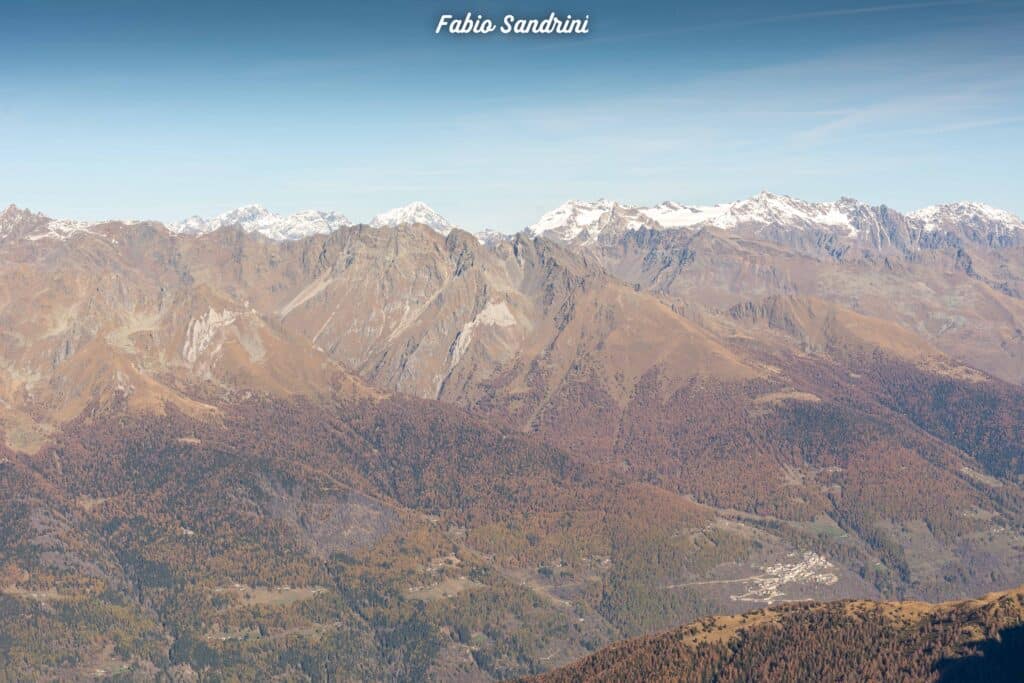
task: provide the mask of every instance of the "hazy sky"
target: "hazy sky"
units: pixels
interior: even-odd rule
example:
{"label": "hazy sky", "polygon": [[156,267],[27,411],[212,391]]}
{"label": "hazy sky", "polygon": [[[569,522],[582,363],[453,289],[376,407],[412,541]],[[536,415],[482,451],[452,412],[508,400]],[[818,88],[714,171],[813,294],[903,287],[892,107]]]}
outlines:
{"label": "hazy sky", "polygon": [[[630,203],[729,201],[766,189],[816,201],[849,196],[902,209],[971,198],[1024,214],[1024,2],[832,1],[672,2],[526,1],[311,2],[0,0],[0,200],[61,217],[179,219],[192,214],[211,215],[250,202],[284,213],[304,208],[336,209],[357,220],[419,198],[465,227],[517,230],[566,199],[607,197]],[[438,15],[469,10],[492,15],[590,14],[590,33],[587,37],[534,38],[434,36]]]}

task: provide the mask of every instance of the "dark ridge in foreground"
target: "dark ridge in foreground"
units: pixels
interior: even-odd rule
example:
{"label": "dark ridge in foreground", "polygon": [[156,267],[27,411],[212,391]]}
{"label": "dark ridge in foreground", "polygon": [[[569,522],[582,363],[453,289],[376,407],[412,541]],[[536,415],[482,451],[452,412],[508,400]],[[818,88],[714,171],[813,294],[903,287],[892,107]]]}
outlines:
{"label": "dark ridge in foreground", "polygon": [[537,683],[558,683],[604,681],[946,681],[1024,681],[1024,587],[1009,591],[990,594],[979,600],[946,603],[847,601],[824,603],[795,603],[736,616],[707,618],[663,634],[619,642],[566,667],[527,680]]}

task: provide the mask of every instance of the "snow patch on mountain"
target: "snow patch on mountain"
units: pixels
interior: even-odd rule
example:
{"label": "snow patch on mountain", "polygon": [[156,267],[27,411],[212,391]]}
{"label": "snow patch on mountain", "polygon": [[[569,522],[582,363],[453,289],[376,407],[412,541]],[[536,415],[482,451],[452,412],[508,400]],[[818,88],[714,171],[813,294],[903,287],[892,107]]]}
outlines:
{"label": "snow patch on mountain", "polygon": [[663,227],[670,228],[690,227],[718,219],[727,214],[733,204],[721,204],[710,206],[689,206],[670,201],[665,201],[653,207],[641,208],[639,212],[656,221]]}
{"label": "snow patch on mountain", "polygon": [[33,241],[50,238],[57,239],[67,239],[78,233],[95,234],[92,228],[100,223],[94,222],[80,221],[65,219],[56,219],[48,222],[44,231],[34,233],[26,236],[26,239]]}
{"label": "snow patch on mountain", "polygon": [[127,226],[133,226],[143,222],[132,220],[119,220],[87,221],[67,219],[49,219],[38,229],[23,236],[30,241],[35,241],[46,239],[66,240],[80,234],[95,235],[100,234],[94,229],[98,226],[109,224],[119,224]]}

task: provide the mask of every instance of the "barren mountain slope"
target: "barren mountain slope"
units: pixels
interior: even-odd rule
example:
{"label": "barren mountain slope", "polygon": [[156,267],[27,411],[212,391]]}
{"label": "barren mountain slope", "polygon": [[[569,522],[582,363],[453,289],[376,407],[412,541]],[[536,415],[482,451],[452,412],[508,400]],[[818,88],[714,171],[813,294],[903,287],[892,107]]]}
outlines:
{"label": "barren mountain slope", "polygon": [[2,423],[9,444],[22,448],[37,448],[55,425],[75,417],[91,405],[125,401],[130,407],[161,411],[166,403],[190,412],[208,413],[214,409],[194,397],[206,391],[219,395],[248,391],[263,391],[279,394],[329,395],[370,392],[329,357],[237,299],[195,280],[178,250],[182,238],[171,235],[161,226],[108,224],[65,238],[9,241],[0,246],[0,398],[4,403]]}
{"label": "barren mountain slope", "polygon": [[1024,270],[1024,250],[1016,245],[996,247],[962,240],[905,250],[848,251],[838,256],[826,248],[801,249],[762,237],[752,238],[735,232],[706,228],[695,231],[633,231],[612,245],[602,245],[594,256],[614,275],[688,306],[721,310],[744,301],[770,295],[791,294],[831,300],[863,314],[896,322],[926,338],[930,343],[956,359],[1019,385],[1024,379],[1024,300],[1021,296]]}
{"label": "barren mountain slope", "polygon": [[649,296],[636,293],[575,254],[547,242],[520,238],[490,249],[458,229],[445,237],[424,226],[374,229],[362,226],[338,230],[329,237],[284,244],[252,239],[224,230],[189,244],[185,255],[196,278],[248,301],[381,387],[429,398],[439,397],[467,404],[479,398],[479,386],[501,373],[504,378],[512,366],[524,368],[541,359],[557,377],[582,356],[597,354],[607,382],[620,384],[614,391],[628,394],[636,378],[659,362],[682,379],[699,371],[740,377],[757,374],[721,347],[714,339]]}

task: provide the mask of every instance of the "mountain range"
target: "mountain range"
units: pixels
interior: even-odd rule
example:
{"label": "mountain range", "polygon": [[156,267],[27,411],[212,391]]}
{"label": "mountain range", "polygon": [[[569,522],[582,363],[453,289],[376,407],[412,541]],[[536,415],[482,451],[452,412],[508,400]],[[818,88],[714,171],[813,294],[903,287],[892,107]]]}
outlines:
{"label": "mountain range", "polygon": [[812,203],[785,196],[762,192],[754,197],[736,202],[711,206],[688,206],[669,201],[650,207],[639,207],[601,200],[594,202],[569,201],[545,215],[528,230],[565,242],[601,242],[613,241],[629,230],[686,228],[691,229],[713,228],[747,236],[775,238],[802,233],[820,233],[842,245],[884,247],[897,237],[906,239],[905,247],[913,248],[934,233],[955,232],[970,238],[1018,244],[1024,223],[1011,213],[978,203],[964,202],[928,207],[903,215],[884,206],[871,206],[854,199],[844,198],[834,202]]}
{"label": "mountain range", "polygon": [[99,675],[308,679],[490,680],[535,674],[567,664],[619,638],[638,636],[707,617],[802,600],[963,598],[1024,583],[1024,225],[1011,214],[968,202],[906,214],[845,199],[820,205],[763,193],[731,205],[632,207],[606,202],[568,202],[517,235],[471,235],[418,203],[355,226],[337,213],[302,212],[283,218],[257,206],[179,224],[63,221],[10,206],[0,216],[0,653],[10,679]]}
{"label": "mountain range", "polygon": [[[821,230],[852,239],[861,238],[886,231],[886,221],[904,220],[909,231],[919,238],[929,233],[969,230],[974,238],[1015,241],[1024,225],[1020,218],[1006,211],[975,202],[960,202],[928,207],[903,215],[884,207],[873,207],[846,197],[834,202],[808,202],[782,195],[763,192],[748,199],[710,206],[685,205],[669,200],[648,208],[605,200],[589,201],[571,200],[545,214],[524,230],[567,242],[580,239],[585,242],[612,239],[631,229],[715,228],[729,230],[763,231],[773,226],[794,230]],[[228,211],[211,218],[193,216],[167,226],[171,231],[186,234],[203,234],[232,224],[277,240],[287,240],[328,233],[355,223],[336,211],[305,210],[286,216],[275,213],[256,203]],[[445,235],[456,226],[422,201],[381,212],[366,223],[372,227],[393,227],[405,224],[424,224]],[[54,232],[58,233],[87,228],[100,222],[52,220]],[[474,233],[485,243],[505,234],[489,229]]]}

